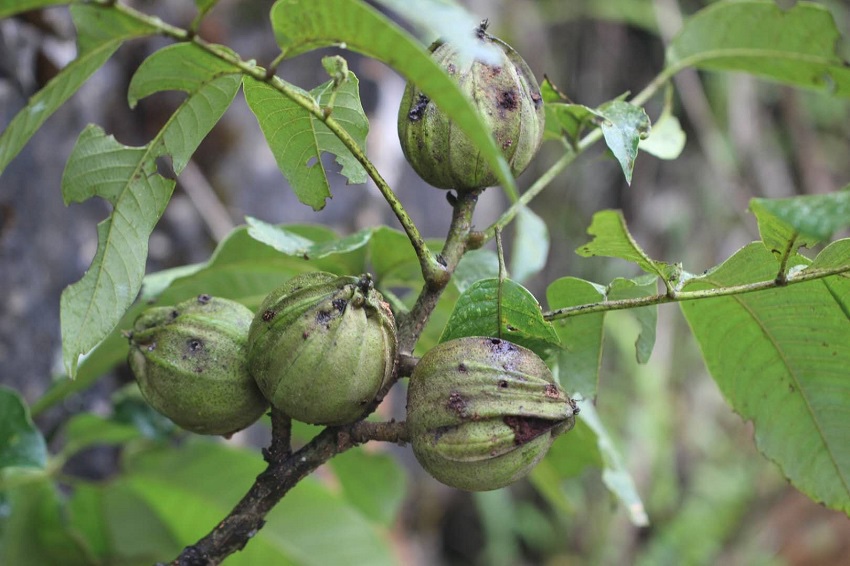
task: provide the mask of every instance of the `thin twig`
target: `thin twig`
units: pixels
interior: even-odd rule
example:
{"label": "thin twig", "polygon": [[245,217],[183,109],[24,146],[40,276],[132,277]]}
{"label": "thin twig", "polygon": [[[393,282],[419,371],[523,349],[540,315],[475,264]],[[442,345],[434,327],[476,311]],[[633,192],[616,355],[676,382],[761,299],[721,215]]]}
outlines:
{"label": "thin twig", "polygon": [[567,307],[543,313],[544,319],[550,321],[557,320],[580,315],[664,304],[666,303],[705,299],[725,296],[738,295],[789,286],[794,284],[821,279],[850,272],[850,266],[845,266],[834,268],[806,269],[784,279],[776,278],[770,280],[726,287],[719,287],[705,290],[677,292],[673,294],[666,293],[637,298],[591,303]]}

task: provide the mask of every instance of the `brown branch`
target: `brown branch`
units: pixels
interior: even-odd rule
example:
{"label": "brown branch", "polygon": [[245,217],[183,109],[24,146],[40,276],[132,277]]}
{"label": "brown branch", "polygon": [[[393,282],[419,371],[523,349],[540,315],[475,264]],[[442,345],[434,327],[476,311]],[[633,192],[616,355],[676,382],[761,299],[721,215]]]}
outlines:
{"label": "brown branch", "polygon": [[298,451],[280,450],[283,446],[282,435],[288,435],[288,419],[272,412],[274,435],[271,449],[265,452],[270,463],[264,472],[258,475],[250,490],[225,518],[207,535],[194,544],[185,548],[171,564],[175,566],[203,566],[220,564],[227,556],[242,549],[253,536],[263,527],[267,513],[302,479],[332,457],[357,445],[374,440],[405,444],[408,440],[406,422],[372,422],[360,421],[351,425],[326,428]]}

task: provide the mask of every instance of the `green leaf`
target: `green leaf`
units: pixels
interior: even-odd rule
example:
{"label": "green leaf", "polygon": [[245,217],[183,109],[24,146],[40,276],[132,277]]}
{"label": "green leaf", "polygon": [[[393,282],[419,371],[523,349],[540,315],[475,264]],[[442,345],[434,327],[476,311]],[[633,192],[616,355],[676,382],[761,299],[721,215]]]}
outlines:
{"label": "green leaf", "polygon": [[[658,307],[657,305],[647,306],[629,309],[629,311],[639,323],[640,329],[635,345],[637,362],[643,364],[648,362],[655,344]],[[651,275],[647,275],[636,279],[626,279],[620,278],[616,279],[607,287],[607,299],[611,301],[624,299],[641,298],[657,294],[657,278]]]}
{"label": "green leaf", "polygon": [[[179,450],[174,449],[150,451],[139,455],[128,462],[127,484],[152,507],[179,541],[194,541],[207,533],[228,513],[250,486],[264,465],[257,452],[234,449],[217,443],[194,441]],[[310,565],[350,563],[357,564],[393,564],[387,543],[379,534],[377,529],[343,499],[310,478],[305,478],[267,515],[265,525],[242,551],[228,558],[228,564],[289,564]]]}
{"label": "green leaf", "polygon": [[632,523],[637,526],[647,526],[649,522],[645,508],[630,473],[623,463],[621,455],[599,417],[593,404],[588,401],[579,401],[580,417],[596,435],[598,447],[604,463],[602,478],[606,486],[611,492],[625,507]]}
{"label": "green leaf", "polygon": [[[77,58],[65,67],[28,101],[27,105],[15,116],[0,135],[0,174],[48,118],[84,84],[92,74],[100,68],[125,40],[155,33],[155,28],[115,11],[89,5],[75,5],[70,8],[79,36]],[[30,9],[49,4],[57,4],[63,2],[43,2],[11,0],[3,0],[10,5],[0,5],[0,17],[16,12],[19,7]]]}
{"label": "green leaf", "polygon": [[[557,376],[562,386],[569,392],[578,394],[587,399],[594,399],[596,396],[603,343],[603,334],[604,312],[564,318],[551,322],[560,340],[562,350],[557,355]],[[550,310],[604,301],[606,290],[594,283],[571,277],[565,277],[556,280],[549,285],[546,292],[548,306]]]}
{"label": "green leaf", "polygon": [[136,493],[122,476],[115,481],[102,485],[80,483],[75,486],[73,495],[68,502],[67,511],[77,539],[85,542],[90,551],[98,560],[90,562],[96,564],[120,564],[124,566],[143,566],[170,559],[177,555],[184,545],[177,539],[144,498]]}
{"label": "green leaf", "polygon": [[406,474],[399,464],[397,459],[386,453],[367,452],[361,448],[355,448],[333,458],[329,463],[340,483],[344,497],[370,520],[386,527],[390,527],[398,514],[406,494]]}
{"label": "green leaf", "polygon": [[173,90],[188,93],[190,97],[181,109],[177,111],[155,141],[164,145],[159,151],[171,156],[173,171],[178,174],[183,170],[200,142],[218,121],[237,93],[241,82],[241,71],[235,66],[216,57],[192,43],[184,43],[163,48],[155,52],[140,65],[133,76],[128,89],[128,101],[131,108],[135,107],[139,100],[158,92]]}
{"label": "green leaf", "polygon": [[629,232],[622,212],[617,210],[604,210],[595,213],[587,233],[594,237],[589,243],[577,249],[576,253],[583,257],[601,256],[619,258],[636,264],[646,272],[669,280],[674,273],[675,266],[650,259],[634,239]]}
{"label": "green leaf", "polygon": [[47,452],[45,440],[40,432],[31,420],[28,408],[20,395],[14,390],[4,387],[0,387],[0,480],[5,474],[5,470],[9,468],[31,468],[44,469],[47,461]]}
{"label": "green leaf", "polygon": [[441,337],[440,342],[468,336],[478,336],[502,338],[535,351],[538,355],[545,358],[551,350],[556,349],[560,346],[558,337],[552,325],[543,319],[540,305],[529,291],[514,281],[505,280],[500,283],[499,278],[480,280],[471,285],[459,298]]}
{"label": "green leaf", "polygon": [[[300,201],[316,210],[323,209],[327,198],[331,197],[329,182],[321,156],[324,151],[336,156],[337,163],[342,166],[341,174],[347,177],[350,183],[364,183],[367,178],[366,172],[353,155],[318,117],[267,83],[245,76],[244,83],[246,101],[256,117],[281,171],[291,185]],[[359,100],[359,83],[355,75],[349,71],[348,80],[341,84],[336,91],[332,115],[357,142],[362,150],[365,146],[365,138],[368,131],[368,122]],[[327,104],[332,91],[333,81],[328,81],[308,93],[302,91],[303,96],[309,99],[315,99],[318,105]]]}
{"label": "green leaf", "polygon": [[[130,100],[162,88],[178,88],[190,94],[151,142],[140,149],[124,146],[95,126],[88,126],[80,136],[66,166],[62,181],[63,196],[66,203],[81,202],[97,195],[107,200],[114,206],[111,216],[98,225],[98,247],[91,266],[83,278],[63,291],[60,304],[65,369],[72,379],[75,375],[80,355],[87,353],[113,330],[135,298],[141,286],[147,255],[148,238],[168,203],[175,183],[158,174],[156,159],[171,153],[175,172],[179,172],[202,140],[224,113],[238,90],[239,82],[234,75],[221,75],[223,69],[187,45],[152,56],[142,67]],[[212,74],[187,74],[177,81],[170,74],[160,78],[152,75],[174,71],[172,67],[185,65],[187,61],[201,69],[208,69]]]}
{"label": "green leaf", "polygon": [[545,267],[549,250],[550,239],[548,229],[544,221],[527,207],[523,206],[519,209],[515,219],[515,228],[516,232],[514,237],[510,271],[514,280],[521,283],[525,282],[538,273]]}
{"label": "green leaf", "polygon": [[689,66],[708,70],[741,71],[783,83],[822,91],[845,97],[850,96],[850,66],[838,56],[835,48],[841,38],[834,20],[827,8],[811,2],[798,2],[791,9],[784,10],[769,0],[740,0],[733,2],[718,2],[698,12],[688,20],[667,48],[666,65],[671,74]]}
{"label": "green leaf", "polygon": [[64,4],[70,4],[72,0],[0,0],[0,18],[5,18],[12,15],[40,8]]}
{"label": "green leaf", "polygon": [[345,237],[326,241],[316,242],[295,232],[283,226],[272,225],[252,217],[246,217],[249,235],[255,239],[272,247],[282,253],[292,256],[302,257],[306,260],[324,258],[332,255],[349,253],[365,247],[371,239],[374,229],[367,228]]}
{"label": "green leaf", "polygon": [[[850,280],[840,277],[830,278],[747,294],[682,302],[681,308],[696,337],[708,368],[730,405],[744,418],[754,422],[757,446],[763,454],[777,463],[786,477],[799,489],[815,500],[850,514],[850,445],[847,441],[847,424],[850,420],[850,383],[846,376],[850,363],[850,311],[847,298],[850,294]],[[704,276],[689,280],[682,289],[693,291],[774,279],[780,263],[761,243],[753,243],[742,249],[721,265]],[[804,264],[808,261],[797,255],[791,263]]]}
{"label": "green leaf", "polygon": [[767,249],[781,257],[801,246],[808,246],[829,239],[833,233],[850,225],[850,186],[841,191],[820,195],[809,195],[778,199],[753,198],[750,202],[750,209],[756,216],[762,238]]}
{"label": "green leaf", "polygon": [[8,505],[12,512],[4,518],[0,532],[0,564],[19,566],[42,566],[52,564],[61,564],[65,566],[90,566],[93,562],[92,558],[86,555],[83,543],[67,528],[61,497],[54,483],[45,476],[37,480],[7,491]]}
{"label": "green leaf", "polygon": [[96,445],[119,445],[141,437],[141,432],[136,427],[106,419],[91,413],[83,413],[73,416],[65,428],[66,444],[63,450],[63,455],[67,457],[86,448]]}
{"label": "green leaf", "polygon": [[346,0],[278,0],[271,9],[271,19],[276,39],[284,54],[290,57],[321,47],[340,45],[386,63],[418,86],[465,133],[498,175],[501,182],[510,195],[517,195],[516,184],[506,160],[487,126],[470,101],[459,88],[456,82],[437,64],[432,60],[427,50],[413,37],[393,22],[365,3]]}
{"label": "green leaf", "polygon": [[404,233],[384,226],[375,229],[369,245],[369,254],[371,265],[377,280],[384,286],[418,287],[423,281],[419,261],[410,241]]}
{"label": "green leaf", "polygon": [[660,159],[669,160],[677,159],[683,151],[686,141],[686,136],[677,118],[669,112],[664,112],[652,126],[650,133],[645,139],[641,139],[638,145],[639,149]]}
{"label": "green leaf", "polygon": [[479,249],[466,252],[457,266],[452,277],[452,281],[459,292],[464,292],[474,283],[483,279],[498,277],[499,273],[499,260],[495,251],[483,249]]}
{"label": "green leaf", "polygon": [[841,267],[850,267],[850,239],[843,239],[834,242],[823,249],[817,256],[810,267],[813,269],[825,269]]}
{"label": "green leaf", "polygon": [[545,120],[544,139],[560,139],[564,137],[575,144],[586,127],[591,126],[595,127],[602,118],[598,112],[584,105],[571,103],[566,96],[562,94],[546,76],[541,84],[541,95],[544,101]]}
{"label": "green leaf", "polygon": [[87,353],[112,331],[134,299],[141,285],[147,256],[147,240],[169,200],[175,183],[160,176],[147,148],[131,148],[120,144],[97,126],[89,126],[81,134],[67,164],[63,178],[63,191],[66,203],[83,201],[92,196],[101,196],[114,205],[112,216],[98,224],[98,247],[90,268],[80,281],[66,288],[61,295],[60,308],[65,370],[72,379],[75,375],[79,356]]}
{"label": "green leaf", "polygon": [[603,119],[600,125],[607,145],[621,166],[628,184],[631,183],[632,174],[640,140],[648,136],[650,129],[650,121],[646,113],[643,109],[623,101],[615,100],[604,104],[597,108],[597,112]]}

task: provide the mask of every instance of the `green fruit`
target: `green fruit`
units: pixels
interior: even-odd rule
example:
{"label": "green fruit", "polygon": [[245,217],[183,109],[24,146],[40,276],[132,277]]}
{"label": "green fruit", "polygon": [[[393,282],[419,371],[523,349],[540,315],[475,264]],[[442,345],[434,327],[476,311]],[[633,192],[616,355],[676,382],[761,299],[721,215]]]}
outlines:
{"label": "green fruit", "polygon": [[413,450],[418,461],[434,478],[449,486],[472,491],[499,489],[527,475],[538,461],[544,457],[556,436],[572,428],[578,411],[574,403],[557,384],[545,363],[531,351],[502,339],[479,337],[466,337],[442,343],[427,352],[417,364],[410,379],[407,404],[407,422]]}
{"label": "green fruit", "polygon": [[247,369],[247,334],[254,313],[241,304],[230,300],[201,295],[172,307],[152,307],[138,317],[129,336],[130,344],[129,363],[143,395],[151,406],[183,428],[201,434],[228,435],[252,424],[266,411],[268,404],[258,389]]}
{"label": "green fruit", "polygon": [[296,420],[319,425],[339,425],[351,423],[363,416],[382,387],[390,381],[393,372],[397,347],[393,314],[374,287],[369,276],[343,277],[321,272],[312,272],[289,280],[265,299],[251,325],[249,336],[249,368],[260,389],[272,405]]}
{"label": "green fruit", "polygon": [[[538,84],[527,64],[512,47],[486,32],[486,21],[476,30],[480,41],[494,45],[500,59],[494,64],[475,61],[465,67],[460,62],[458,52],[452,44],[438,42],[431,46],[433,59],[455,80],[474,105],[489,128],[515,176],[525,170],[540,146],[545,122],[543,103]],[[399,109],[398,130],[402,149],[411,166],[424,180],[435,187],[463,192],[479,191],[498,182],[497,175],[466,135],[414,83],[408,83]]]}

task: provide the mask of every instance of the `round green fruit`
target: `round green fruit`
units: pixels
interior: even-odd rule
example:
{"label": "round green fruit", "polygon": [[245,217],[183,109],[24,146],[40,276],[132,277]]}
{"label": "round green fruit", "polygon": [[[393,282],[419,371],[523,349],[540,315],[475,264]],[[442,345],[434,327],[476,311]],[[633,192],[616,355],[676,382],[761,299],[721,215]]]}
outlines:
{"label": "round green fruit", "polygon": [[545,363],[530,350],[501,339],[482,337],[464,337],[439,344],[424,355],[415,368],[408,387],[407,420],[412,448],[418,461],[429,474],[446,485],[470,491],[485,491],[503,487],[525,476],[544,457],[555,438],[573,427],[577,410],[576,405],[557,384]]}
{"label": "round green fruit", "polygon": [[174,306],[150,308],[139,316],[129,334],[130,350],[128,360],[142,394],[152,407],[185,429],[200,434],[229,435],[252,424],[267,410],[268,405],[247,369],[247,335],[254,313],[236,301],[202,295]]}
{"label": "round green fruit", "polygon": [[351,423],[363,416],[383,386],[389,382],[393,372],[397,347],[393,314],[388,305],[374,288],[370,276],[353,277],[314,272],[295,277],[274,291],[265,299],[251,325],[249,336],[249,368],[260,389],[272,405],[294,419],[304,422],[322,425],[339,425]]}
{"label": "round green fruit", "polygon": [[[543,102],[537,81],[525,61],[512,47],[486,32],[486,21],[475,31],[479,40],[494,46],[498,61],[489,63],[474,61],[464,66],[460,60],[458,50],[450,43],[438,42],[431,46],[433,60],[453,78],[486,123],[515,176],[525,170],[540,146],[545,122]],[[408,83],[401,102],[398,117],[398,132],[404,154],[415,171],[428,183],[438,188],[469,192],[482,190],[497,183],[497,175],[468,136],[413,83]]]}

